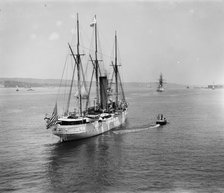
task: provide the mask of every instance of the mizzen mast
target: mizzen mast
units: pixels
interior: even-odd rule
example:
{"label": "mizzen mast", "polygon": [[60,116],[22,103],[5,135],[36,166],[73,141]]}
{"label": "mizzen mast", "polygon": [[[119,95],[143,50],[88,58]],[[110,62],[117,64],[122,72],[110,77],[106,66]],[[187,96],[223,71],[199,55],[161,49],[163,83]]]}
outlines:
{"label": "mizzen mast", "polygon": [[97,29],[96,14],[94,17],[94,23],[93,23],[95,31],[95,70],[96,86],[96,105],[99,106],[99,73],[98,75],[99,71],[99,63],[97,55],[98,55],[97,40]]}
{"label": "mizzen mast", "polygon": [[115,30],[115,63],[114,67],[115,79],[115,86],[116,86],[115,90],[116,98],[115,103],[116,101],[115,105],[116,103],[116,109],[118,106],[118,71],[117,56],[117,33]]}

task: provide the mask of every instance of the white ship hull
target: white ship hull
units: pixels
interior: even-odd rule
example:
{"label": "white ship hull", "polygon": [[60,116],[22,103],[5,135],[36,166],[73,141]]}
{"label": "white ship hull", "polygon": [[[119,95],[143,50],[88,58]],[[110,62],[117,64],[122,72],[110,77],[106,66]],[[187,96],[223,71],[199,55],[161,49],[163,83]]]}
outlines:
{"label": "white ship hull", "polygon": [[127,110],[125,110],[117,115],[115,114],[114,114],[109,118],[102,120],[97,120],[93,122],[83,124],[73,125],[62,125],[58,124],[54,125],[51,127],[52,131],[53,134],[59,137],[61,141],[66,141],[82,139],[87,138],[101,134],[119,126],[125,123],[126,118],[127,114]]}

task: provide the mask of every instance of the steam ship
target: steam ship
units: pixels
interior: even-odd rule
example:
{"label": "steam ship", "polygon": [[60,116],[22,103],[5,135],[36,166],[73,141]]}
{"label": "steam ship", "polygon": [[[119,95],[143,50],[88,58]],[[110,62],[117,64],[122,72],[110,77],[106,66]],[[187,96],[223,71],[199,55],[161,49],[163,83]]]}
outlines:
{"label": "steam ship", "polygon": [[[84,73],[81,57],[84,55],[80,53],[79,26],[79,18],[77,13],[77,35],[76,54],[69,43],[68,45],[70,55],[73,61],[73,70],[68,94],[66,102],[66,107],[61,116],[58,113],[58,106],[57,99],[51,116],[46,116],[46,128],[51,130],[53,134],[59,137],[61,141],[77,140],[98,135],[120,126],[125,123],[128,112],[128,104],[126,101],[124,91],[118,66],[118,59],[117,55],[118,50],[117,45],[117,34],[115,31],[114,46],[114,58],[111,62],[112,70],[112,77],[110,80],[106,74],[101,73],[98,56],[98,38],[96,16],[95,16],[90,26],[94,29],[94,44],[95,50],[93,55],[89,54],[89,61],[91,61],[92,67],[91,79],[88,86]],[[92,84],[95,84],[93,103],[91,103]],[[76,106],[71,106],[71,101],[74,97],[76,101]],[[71,111],[71,107],[76,110]],[[75,95],[72,94],[74,89]],[[76,79],[76,83],[74,83]]]}
{"label": "steam ship", "polygon": [[157,92],[163,92],[164,91],[164,87],[163,86],[164,82],[163,78],[162,73],[160,74],[159,83],[157,88]]}

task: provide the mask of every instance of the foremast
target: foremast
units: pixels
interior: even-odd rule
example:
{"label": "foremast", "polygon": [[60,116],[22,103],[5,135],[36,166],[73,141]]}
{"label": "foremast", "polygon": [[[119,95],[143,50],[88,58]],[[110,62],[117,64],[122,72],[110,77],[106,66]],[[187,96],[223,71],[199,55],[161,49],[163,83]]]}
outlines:
{"label": "foremast", "polygon": [[95,40],[95,72],[96,88],[96,105],[98,109],[99,106],[99,67],[98,54],[97,39],[97,29],[96,14],[94,17],[93,26],[94,24]]}
{"label": "foremast", "polygon": [[115,100],[116,108],[118,107],[118,71],[117,56],[117,33],[115,30],[115,62],[114,66],[115,80],[115,98],[116,96]]}
{"label": "foremast", "polygon": [[81,66],[81,57],[79,49],[80,44],[79,39],[79,18],[77,13],[77,43],[76,47],[77,51],[77,54],[75,55],[70,44],[68,44],[70,50],[73,58],[75,62],[76,65],[74,66],[73,71],[72,79],[71,83],[70,88],[68,99],[66,110],[65,114],[68,115],[69,111],[69,108],[71,96],[73,86],[75,70],[75,66],[77,66],[77,73],[78,85],[78,89],[79,109],[79,116],[82,116],[82,102],[81,85],[81,78],[80,74]]}

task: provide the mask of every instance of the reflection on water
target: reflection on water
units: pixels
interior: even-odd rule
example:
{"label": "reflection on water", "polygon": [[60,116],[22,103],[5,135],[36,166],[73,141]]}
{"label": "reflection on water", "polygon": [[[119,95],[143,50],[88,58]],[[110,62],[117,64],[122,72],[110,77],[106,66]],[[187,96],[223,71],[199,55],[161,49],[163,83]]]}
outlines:
{"label": "reflection on water", "polygon": [[[119,165],[121,161],[119,158],[121,158],[121,150],[119,144],[121,140],[121,137],[114,138],[113,134],[110,132],[105,134],[84,140],[73,142],[58,143],[53,146],[50,152],[48,169],[48,177],[50,180],[50,190],[53,192],[61,192],[62,190],[66,192],[71,191],[96,191],[98,192],[107,190],[108,187],[112,187],[114,183],[117,184],[117,179],[114,174],[119,172]],[[114,157],[116,157],[117,162],[113,162]]]}
{"label": "reflection on water", "polygon": [[[141,130],[134,133],[114,134],[113,131],[81,141],[60,143],[58,138],[45,129],[44,116],[46,112],[51,112],[53,107],[52,101],[56,98],[57,90],[42,88],[31,93],[4,89],[0,89],[0,132],[0,192],[35,192],[40,193],[53,192],[154,192],[224,192],[224,118],[223,120],[224,110],[223,102],[224,90],[167,90],[163,93],[159,94],[147,88],[133,88],[126,92],[129,104],[128,120],[126,126],[116,130]],[[169,122],[167,126],[143,130],[152,124],[159,113],[163,113]]]}

